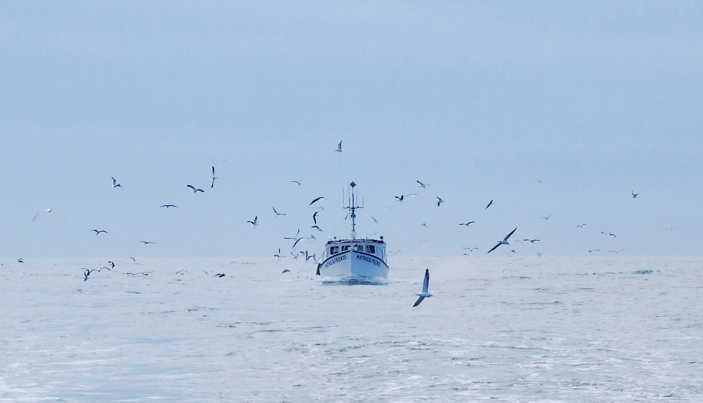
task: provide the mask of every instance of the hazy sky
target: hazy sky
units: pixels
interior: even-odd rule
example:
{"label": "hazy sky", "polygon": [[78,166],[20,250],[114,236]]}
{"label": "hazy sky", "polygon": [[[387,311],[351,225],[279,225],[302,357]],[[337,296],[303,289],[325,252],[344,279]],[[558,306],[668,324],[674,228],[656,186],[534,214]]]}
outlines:
{"label": "hazy sky", "polygon": [[[479,247],[482,254],[517,225],[514,239],[539,238],[538,244],[513,243],[494,252],[498,257],[513,248],[521,255],[585,255],[588,247],[630,255],[700,255],[703,194],[703,3],[695,1],[367,2],[177,2],[7,1],[0,3],[0,198],[1,257],[270,256],[293,245],[282,237],[311,233],[312,198],[326,195],[317,242],[300,244],[318,254],[328,236],[348,234],[341,191],[354,180],[366,204],[359,217],[359,235],[384,235],[391,250],[407,255],[459,255],[466,246]],[[393,196],[411,193],[421,195],[399,204]],[[210,166],[215,165],[219,178],[211,190]],[[187,183],[206,190],[192,195]],[[179,209],[159,209],[165,203],[179,204]],[[245,222],[259,216],[257,230]],[[113,190],[111,175],[123,185]],[[333,151],[343,139],[344,153]],[[416,179],[432,185],[420,190]],[[272,206],[287,216],[274,217]],[[476,220],[469,229],[457,224]],[[447,201],[437,208],[436,195]],[[96,237],[91,229],[109,231]]]}

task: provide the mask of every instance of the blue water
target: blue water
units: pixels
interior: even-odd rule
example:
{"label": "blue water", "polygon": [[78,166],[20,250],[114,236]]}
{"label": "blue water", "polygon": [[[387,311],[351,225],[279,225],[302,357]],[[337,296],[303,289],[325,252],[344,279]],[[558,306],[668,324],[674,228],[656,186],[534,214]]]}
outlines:
{"label": "blue water", "polygon": [[[238,402],[476,402],[490,400],[509,402],[700,402],[703,391],[703,315],[700,308],[703,284],[698,276],[703,260],[675,258],[665,259],[481,259],[393,258],[387,286],[325,286],[314,274],[316,265],[292,260],[186,259],[117,260],[114,271],[94,272],[85,282],[81,267],[100,267],[106,262],[97,259],[27,260],[22,264],[7,258],[0,268],[0,401],[115,402],[121,401]],[[431,270],[430,291],[434,296],[413,309],[426,267]]]}

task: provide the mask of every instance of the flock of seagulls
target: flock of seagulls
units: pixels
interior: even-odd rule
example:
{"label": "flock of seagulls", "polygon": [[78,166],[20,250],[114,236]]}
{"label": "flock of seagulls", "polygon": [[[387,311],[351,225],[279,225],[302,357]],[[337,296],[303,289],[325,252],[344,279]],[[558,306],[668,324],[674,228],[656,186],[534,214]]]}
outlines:
{"label": "flock of seagulls", "polygon": [[[419,297],[412,307],[417,307],[423,300],[433,296],[429,292],[429,269],[426,269],[421,293],[417,294]],[[501,240],[496,243],[487,253],[491,253],[503,245],[510,245],[509,240],[516,231],[517,226]],[[284,237],[284,239],[293,241],[292,250],[294,251],[297,245],[305,239],[316,240],[313,234],[307,238],[300,236],[300,229],[294,237]],[[84,281],[88,280],[91,273],[106,270],[110,271],[116,265],[110,260],[111,267],[104,266],[98,269],[84,269]],[[311,229],[322,232],[318,222],[318,217],[323,208],[317,206],[318,210],[313,213]],[[306,261],[311,259],[317,261],[316,254],[310,255],[308,251],[299,251],[298,255],[291,252],[292,257],[304,256]],[[409,198],[419,196],[415,193],[396,195],[395,200],[401,203]],[[214,188],[215,183],[218,178],[214,164],[211,168],[211,184],[210,189]],[[187,183],[186,187],[190,189],[193,194],[204,193],[203,189]],[[322,195],[313,199],[308,206],[312,206],[327,199]],[[36,213],[31,221],[35,221],[42,212],[51,213],[53,209],[47,208]],[[111,177],[113,190],[122,186],[115,177]],[[421,189],[426,189],[431,185],[416,179],[416,182]],[[247,221],[254,229],[259,225],[257,216],[252,220]],[[523,238],[521,242],[528,242],[533,244],[542,240],[538,239]],[[334,151],[339,153],[343,152],[343,141],[340,141]],[[96,235],[108,234],[108,230],[100,229],[93,229]],[[446,202],[442,197],[436,196],[437,208]],[[279,212],[276,208],[272,207],[275,217],[285,216],[287,214]],[[179,208],[174,204],[163,204],[159,208]],[[459,225],[468,227],[476,222],[474,221],[459,223]],[[274,257],[281,258],[285,257],[280,248]],[[298,186],[302,185],[302,180],[291,180],[290,182]],[[490,208],[495,203],[493,198],[486,205],[484,209]],[[604,235],[617,238],[614,233],[601,231]],[[140,242],[145,245],[156,244],[152,241],[142,240]],[[631,198],[638,198],[639,194],[631,190]],[[476,251],[477,247],[466,247],[469,253]],[[548,221],[552,215],[547,215],[539,218]],[[608,251],[617,254],[625,250],[623,249]],[[590,253],[600,251],[600,249],[586,249]],[[575,226],[579,228],[586,227],[586,222]],[[374,223],[380,222],[375,217],[370,216]],[[217,273],[216,277],[224,277],[224,273]],[[422,223],[422,227],[427,227],[427,223]],[[148,273],[136,273],[140,275],[148,275]],[[287,269],[282,273],[290,273]],[[23,263],[21,257],[18,262]],[[135,258],[129,257],[135,262]],[[511,254],[516,252],[512,249]]]}

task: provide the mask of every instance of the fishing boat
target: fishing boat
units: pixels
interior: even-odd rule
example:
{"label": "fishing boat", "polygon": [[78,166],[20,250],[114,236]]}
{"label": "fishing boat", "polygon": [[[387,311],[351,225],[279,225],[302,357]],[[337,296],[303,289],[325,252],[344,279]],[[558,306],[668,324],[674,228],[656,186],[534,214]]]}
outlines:
{"label": "fishing boat", "polygon": [[357,205],[358,198],[356,191],[356,184],[351,182],[348,201],[343,208],[348,210],[352,225],[351,236],[347,239],[332,239],[327,242],[320,262],[317,267],[316,274],[328,280],[365,283],[384,282],[388,277],[389,267],[387,263],[386,245],[382,235],[380,239],[366,238],[356,238],[356,210],[364,208]]}

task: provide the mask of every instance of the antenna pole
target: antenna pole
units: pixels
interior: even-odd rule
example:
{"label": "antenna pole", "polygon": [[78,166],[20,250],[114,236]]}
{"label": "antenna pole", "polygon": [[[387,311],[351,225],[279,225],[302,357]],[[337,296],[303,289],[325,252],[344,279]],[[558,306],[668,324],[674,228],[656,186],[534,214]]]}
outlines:
{"label": "antenna pole", "polygon": [[354,210],[359,209],[364,207],[356,205],[356,199],[355,188],[356,184],[353,182],[351,182],[350,187],[350,197],[348,203],[349,204],[343,208],[350,210],[350,215],[352,219],[352,238],[356,240],[355,221],[356,215]]}

